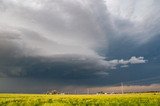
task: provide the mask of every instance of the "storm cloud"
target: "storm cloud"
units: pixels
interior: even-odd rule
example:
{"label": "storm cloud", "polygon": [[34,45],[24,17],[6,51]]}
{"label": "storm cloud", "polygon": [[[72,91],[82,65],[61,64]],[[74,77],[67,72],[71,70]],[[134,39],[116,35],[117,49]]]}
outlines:
{"label": "storm cloud", "polygon": [[[68,80],[70,82],[77,80],[83,85],[92,83],[95,77],[99,79],[93,85],[99,84],[104,85],[106,84],[99,82],[101,80],[105,81],[107,77],[111,77],[112,73],[118,72],[115,70],[132,70],[133,67],[145,65],[150,63],[152,57],[142,52],[146,52],[145,47],[148,47],[150,52],[150,42],[158,36],[160,32],[160,15],[158,14],[160,10],[159,6],[160,2],[153,0],[120,0],[122,1],[116,0],[113,1],[109,0],[70,0],[29,0],[25,1],[21,0],[1,0],[0,3],[0,77],[7,78],[24,78],[47,79],[61,83]],[[117,82],[118,81],[113,81],[113,83]]]}

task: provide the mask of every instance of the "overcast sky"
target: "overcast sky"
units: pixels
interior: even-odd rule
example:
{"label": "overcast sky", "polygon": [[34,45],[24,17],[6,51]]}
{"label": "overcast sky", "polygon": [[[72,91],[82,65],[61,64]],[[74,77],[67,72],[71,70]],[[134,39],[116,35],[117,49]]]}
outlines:
{"label": "overcast sky", "polygon": [[160,70],[160,25],[160,14],[159,16],[160,8],[160,1],[156,0],[25,0],[0,0],[0,80],[0,92],[8,92],[6,91],[19,92],[26,91],[30,92],[34,88],[40,91],[43,89],[73,86],[79,87],[88,86],[95,87],[112,85],[117,83],[133,81],[152,78],[158,78],[153,81],[138,83],[140,85],[160,83]]}

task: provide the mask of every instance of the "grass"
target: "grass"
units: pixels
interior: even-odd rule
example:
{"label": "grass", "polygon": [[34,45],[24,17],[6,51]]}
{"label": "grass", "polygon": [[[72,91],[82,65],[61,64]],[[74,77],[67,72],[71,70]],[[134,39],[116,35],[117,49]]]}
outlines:
{"label": "grass", "polygon": [[160,93],[141,93],[139,94],[117,94],[99,95],[49,95],[31,94],[0,94],[0,106],[160,106]]}

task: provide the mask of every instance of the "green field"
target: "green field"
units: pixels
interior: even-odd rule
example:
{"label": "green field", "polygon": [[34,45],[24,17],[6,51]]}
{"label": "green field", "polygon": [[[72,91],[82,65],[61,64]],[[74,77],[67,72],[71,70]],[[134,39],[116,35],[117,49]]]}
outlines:
{"label": "green field", "polygon": [[49,95],[31,94],[0,94],[0,106],[160,106],[160,93],[141,93],[139,94],[117,94],[99,95]]}

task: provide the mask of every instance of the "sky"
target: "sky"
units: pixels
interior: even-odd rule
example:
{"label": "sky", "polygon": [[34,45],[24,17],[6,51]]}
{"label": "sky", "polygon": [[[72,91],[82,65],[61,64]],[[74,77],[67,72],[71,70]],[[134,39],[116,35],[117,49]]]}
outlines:
{"label": "sky", "polygon": [[160,1],[156,0],[25,0],[0,0],[0,92],[44,92],[49,89],[66,89],[70,88],[70,90],[81,88],[91,88],[96,89],[97,87],[103,89],[107,86],[112,86],[123,82],[132,86],[133,85],[145,87],[148,86],[153,89],[160,83],[160,30]]}

